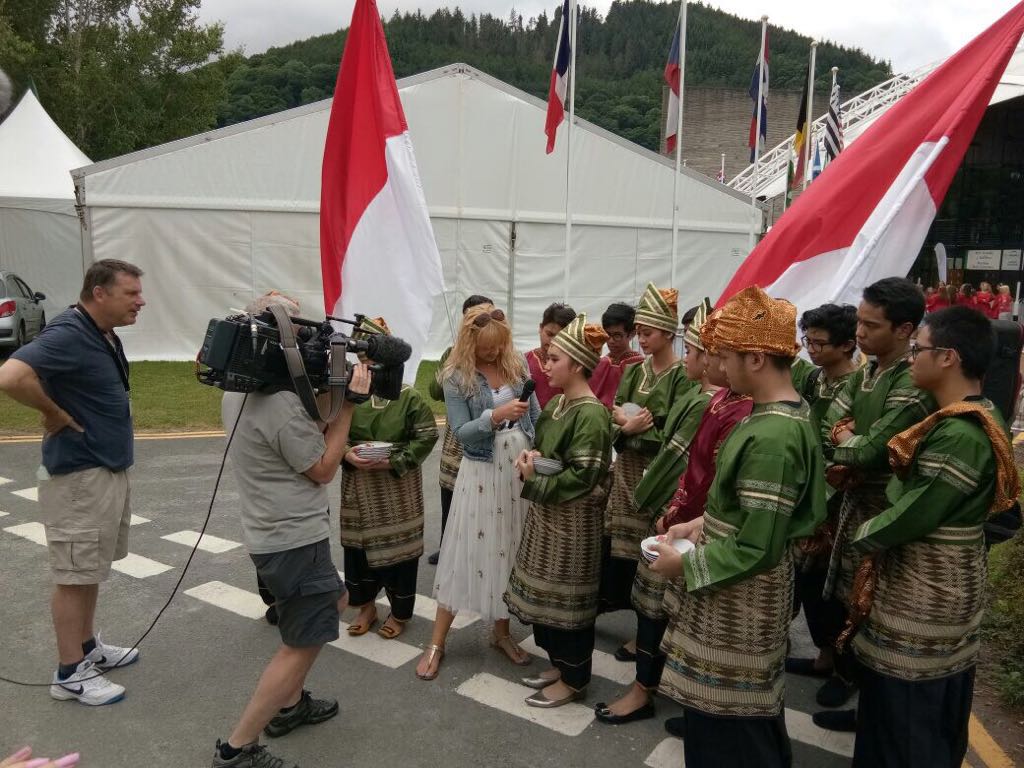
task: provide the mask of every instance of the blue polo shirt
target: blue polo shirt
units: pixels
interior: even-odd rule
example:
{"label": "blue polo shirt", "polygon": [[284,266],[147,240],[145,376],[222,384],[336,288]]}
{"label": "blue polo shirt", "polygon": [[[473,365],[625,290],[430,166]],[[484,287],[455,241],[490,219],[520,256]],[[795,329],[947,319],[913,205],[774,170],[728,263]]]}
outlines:
{"label": "blue polo shirt", "polygon": [[84,434],[69,428],[42,440],[42,464],[52,476],[98,467],[105,467],[113,471],[121,471],[133,465],[133,427],[127,384],[128,364],[119,340],[115,336],[113,345],[87,315],[73,307],[51,320],[35,340],[11,355],[33,368],[48,396],[84,428]]}

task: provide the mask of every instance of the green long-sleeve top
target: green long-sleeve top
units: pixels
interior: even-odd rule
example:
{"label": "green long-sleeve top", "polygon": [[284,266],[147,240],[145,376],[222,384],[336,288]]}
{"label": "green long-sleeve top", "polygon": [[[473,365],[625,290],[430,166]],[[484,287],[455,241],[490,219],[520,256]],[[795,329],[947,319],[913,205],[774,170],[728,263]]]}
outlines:
{"label": "green long-sleeve top", "polygon": [[[892,478],[886,491],[890,506],[885,511],[862,524],[856,533],[852,546],[862,552],[890,549],[925,538],[941,527],[970,527],[983,524],[987,518],[994,494],[996,475],[994,454],[990,440],[977,420],[969,415],[940,419],[922,441],[906,479]],[[1005,431],[1006,423],[990,401],[982,402]]]}
{"label": "green long-sleeve top", "polygon": [[374,396],[367,401],[355,407],[349,432],[349,446],[370,441],[385,441],[395,444],[390,456],[391,470],[399,477],[421,465],[430,454],[438,438],[438,430],[431,410],[425,398],[415,388],[404,386],[397,400],[388,400]]}
{"label": "green long-sleeve top", "polygon": [[638,509],[659,510],[670,501],[678,486],[679,479],[687,469],[690,444],[700,424],[704,413],[713,394],[696,386],[684,392],[673,405],[667,418],[664,431],[669,436],[648,468],[634,491],[634,502]]}
{"label": "green long-sleeve top", "polygon": [[547,458],[558,460],[563,466],[562,472],[552,475],[536,474],[525,482],[521,495],[528,500],[547,505],[566,503],[590,493],[607,474],[610,462],[612,441],[611,414],[598,398],[584,397],[569,400],[563,395],[557,395],[546,405],[537,422],[534,448]]}
{"label": "green long-sleeve top", "polygon": [[[854,372],[843,388],[835,397],[820,425],[822,443],[826,459],[833,463],[889,474],[887,444],[891,438],[923,419],[935,409],[935,402],[931,395],[917,388],[912,383],[908,358],[901,358],[885,369],[879,370],[875,361]],[[839,446],[834,446],[830,438],[832,427],[839,421],[848,417],[854,418],[854,435]]]}
{"label": "green long-sleeve top", "polygon": [[[716,462],[716,474],[707,499],[705,530],[707,542],[683,558],[686,587],[689,591],[725,587],[769,570],[780,563],[791,540],[811,535],[826,516],[824,467],[816,436],[811,425],[808,405],[802,401],[798,404],[782,402],[755,405],[751,414],[734,428],[720,448]],[[707,535],[710,528],[727,528],[731,533],[715,536]]]}
{"label": "green long-sleeve top", "polygon": [[433,400],[444,402],[444,391],[441,379],[441,373],[452,350],[449,346],[441,356],[438,365],[436,374],[432,380],[428,383],[428,392]]}
{"label": "green long-sleeve top", "polygon": [[824,372],[818,376],[810,397],[806,398],[810,406],[810,414],[812,425],[816,433],[820,433],[822,424],[837,395],[841,392],[856,372],[856,370],[831,380],[826,379]]}
{"label": "green long-sleeve top", "polygon": [[666,430],[666,424],[669,413],[676,400],[689,390],[700,386],[686,378],[684,363],[680,359],[658,374],[654,373],[652,357],[648,357],[643,363],[631,366],[623,374],[613,404],[620,406],[628,402],[647,408],[653,416],[654,424],[648,431],[639,434],[627,436],[621,433],[621,428],[616,425],[613,434],[617,450],[634,450],[653,459],[671,433]]}

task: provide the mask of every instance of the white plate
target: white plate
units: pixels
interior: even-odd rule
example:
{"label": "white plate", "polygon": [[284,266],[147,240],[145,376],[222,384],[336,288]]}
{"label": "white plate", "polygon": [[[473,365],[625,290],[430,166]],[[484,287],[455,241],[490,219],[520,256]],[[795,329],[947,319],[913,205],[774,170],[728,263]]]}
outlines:
{"label": "white plate", "polygon": [[642,406],[638,404],[630,402],[622,404],[622,409],[626,416],[630,418],[638,414],[642,410]]}
{"label": "white plate", "polygon": [[553,475],[563,471],[563,464],[557,460],[540,457],[534,457],[534,468],[537,473],[543,475]]}
{"label": "white plate", "polygon": [[[651,563],[659,557],[658,553],[654,549],[654,545],[664,540],[664,536],[653,536],[642,540],[641,545],[642,555]],[[684,554],[695,549],[695,545],[690,541],[686,539],[677,539],[672,542],[672,546],[679,552]]]}

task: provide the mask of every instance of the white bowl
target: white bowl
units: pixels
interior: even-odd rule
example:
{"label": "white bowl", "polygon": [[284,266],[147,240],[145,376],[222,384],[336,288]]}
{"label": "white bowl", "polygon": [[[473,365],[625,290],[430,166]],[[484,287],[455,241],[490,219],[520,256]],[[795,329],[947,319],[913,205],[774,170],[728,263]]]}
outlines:
{"label": "white bowl", "polygon": [[643,407],[638,404],[630,402],[626,402],[621,407],[628,419],[639,414]]}
{"label": "white bowl", "polygon": [[[654,548],[656,544],[665,540],[665,536],[652,536],[641,541],[641,553],[649,562],[653,562],[658,558],[659,554]],[[670,543],[674,548],[682,554],[689,552],[695,549],[694,543],[686,539],[677,539]]]}

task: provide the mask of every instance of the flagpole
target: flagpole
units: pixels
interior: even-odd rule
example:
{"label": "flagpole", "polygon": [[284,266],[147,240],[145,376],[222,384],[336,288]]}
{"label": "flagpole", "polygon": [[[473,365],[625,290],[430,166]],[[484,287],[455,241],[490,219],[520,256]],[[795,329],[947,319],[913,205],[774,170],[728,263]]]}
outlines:
{"label": "flagpole", "polygon": [[570,273],[572,222],[571,196],[572,192],[572,156],[576,66],[576,51],[577,9],[576,0],[570,0],[569,22],[570,56],[569,85],[569,117],[567,135],[566,192],[566,207],[565,252],[563,274],[563,300],[568,303],[570,290]]}
{"label": "flagpole", "polygon": [[677,273],[678,222],[679,206],[678,200],[682,158],[681,150],[682,124],[684,109],[685,78],[686,70],[685,60],[686,54],[686,28],[687,0],[682,0],[679,19],[680,39],[679,64],[680,70],[679,93],[677,108],[676,139],[675,144],[675,166],[673,196],[672,229],[671,262],[671,273],[670,286],[675,286]]}
{"label": "flagpole", "polygon": [[[755,131],[755,145],[753,183],[751,194],[751,206],[756,210],[757,206],[756,199],[757,188],[759,180],[759,169],[761,142],[760,135],[762,114],[765,56],[768,16],[766,15],[761,18],[762,25],[757,96],[757,101]],[[752,251],[756,244],[756,218],[751,215],[751,221],[749,239],[749,247]]]}
{"label": "flagpole", "polygon": [[805,122],[807,133],[804,143],[803,152],[804,156],[803,169],[802,190],[806,190],[808,182],[807,177],[811,161],[810,148],[813,137],[813,105],[816,58],[817,41],[811,41],[811,47],[807,89],[808,87],[807,111],[805,117]]}

